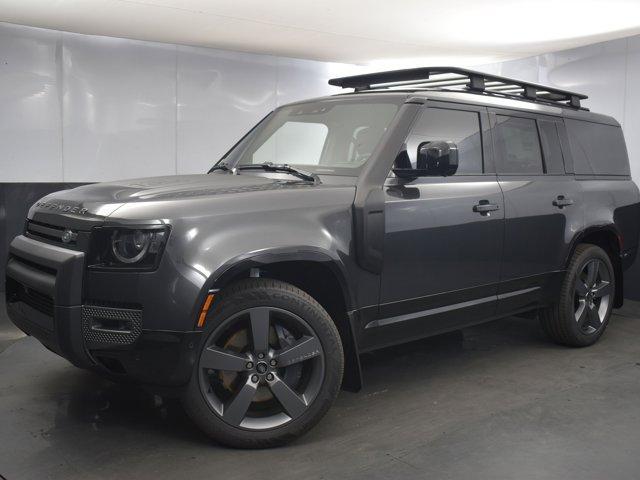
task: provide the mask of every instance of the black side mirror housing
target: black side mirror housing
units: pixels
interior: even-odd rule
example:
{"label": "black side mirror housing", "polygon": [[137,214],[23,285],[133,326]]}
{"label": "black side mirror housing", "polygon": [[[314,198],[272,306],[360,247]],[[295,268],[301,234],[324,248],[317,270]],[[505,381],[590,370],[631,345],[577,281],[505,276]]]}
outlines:
{"label": "black side mirror housing", "polygon": [[394,174],[400,178],[413,178],[427,176],[450,176],[456,174],[458,167],[458,149],[456,144],[451,141],[433,141],[431,142],[424,142],[419,145],[417,151],[417,164],[415,169],[405,165],[404,164],[409,163],[408,156],[403,163],[403,167],[393,169]]}
{"label": "black side mirror housing", "polygon": [[425,142],[419,145],[417,157],[417,170],[423,172],[420,176],[450,176],[455,174],[458,168],[458,152],[457,145],[451,141],[434,141],[432,142]]}

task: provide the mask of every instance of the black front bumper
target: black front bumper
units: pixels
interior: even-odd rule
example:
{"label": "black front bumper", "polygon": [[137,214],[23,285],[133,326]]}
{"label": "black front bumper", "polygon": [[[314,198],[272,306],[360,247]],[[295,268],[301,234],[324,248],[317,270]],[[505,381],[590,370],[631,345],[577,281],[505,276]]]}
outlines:
{"label": "black front bumper", "polygon": [[200,339],[200,332],[153,331],[144,329],[144,306],[119,305],[115,302],[97,304],[83,298],[84,252],[45,243],[20,235],[11,242],[6,272],[7,311],[12,321],[24,332],[35,337],[50,350],[65,358],[78,367],[91,369],[112,376],[122,376],[139,382],[167,386],[179,386],[189,381]]}

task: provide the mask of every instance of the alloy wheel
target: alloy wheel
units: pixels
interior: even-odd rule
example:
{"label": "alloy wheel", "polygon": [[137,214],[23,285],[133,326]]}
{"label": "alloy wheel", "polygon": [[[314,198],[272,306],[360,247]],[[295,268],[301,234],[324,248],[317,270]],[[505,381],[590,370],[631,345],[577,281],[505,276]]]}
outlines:
{"label": "alloy wheel", "polygon": [[250,430],[264,430],[279,427],[299,417],[308,409],[320,390],[324,377],[324,354],[320,341],[310,325],[297,315],[283,309],[264,306],[246,309],[225,320],[210,336],[200,355],[199,364],[199,377],[200,389],[210,408],[227,423],[235,427]]}
{"label": "alloy wheel", "polygon": [[576,277],[574,300],[574,316],[580,331],[584,334],[590,335],[595,333],[601,329],[607,317],[612,294],[611,275],[605,263],[601,260],[597,258],[592,258],[586,262]]}

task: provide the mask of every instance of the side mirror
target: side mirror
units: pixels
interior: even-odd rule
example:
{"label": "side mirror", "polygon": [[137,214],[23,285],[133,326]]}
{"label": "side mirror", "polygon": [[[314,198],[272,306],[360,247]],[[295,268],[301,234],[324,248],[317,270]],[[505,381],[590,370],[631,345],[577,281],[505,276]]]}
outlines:
{"label": "side mirror", "polygon": [[419,145],[417,151],[417,163],[416,168],[414,168],[405,148],[397,155],[394,165],[393,172],[398,178],[413,179],[418,177],[431,176],[450,176],[456,174],[458,167],[458,149],[456,144],[451,141],[434,141],[430,142],[424,142]]}
{"label": "side mirror", "polygon": [[457,145],[451,141],[435,141],[431,142],[425,142],[419,145],[418,149],[416,174],[419,176],[450,176],[455,174],[458,168],[458,152]]}

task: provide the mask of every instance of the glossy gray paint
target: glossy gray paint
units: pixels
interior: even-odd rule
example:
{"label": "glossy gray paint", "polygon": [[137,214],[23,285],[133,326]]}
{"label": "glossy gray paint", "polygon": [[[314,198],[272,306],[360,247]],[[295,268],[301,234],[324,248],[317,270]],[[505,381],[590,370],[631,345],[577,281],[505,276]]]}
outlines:
{"label": "glossy gray paint", "polygon": [[[525,115],[540,114],[559,120],[566,114],[614,125],[616,121],[601,115],[472,94],[432,92],[420,94],[386,93],[407,99],[358,177],[321,176],[320,183],[302,182],[286,174],[247,173],[236,175],[218,171],[211,174],[147,178],[85,186],[45,196],[41,202],[86,208],[86,215],[62,214],[49,207],[33,206],[28,218],[84,231],[100,225],[169,225],[172,231],[157,271],[140,273],[84,271],[82,301],[133,303],[142,306],[146,346],[170,337],[185,350],[176,353],[182,374],[172,374],[173,384],[188,379],[200,332],[195,327],[197,314],[208,290],[223,288],[230,279],[249,274],[249,269],[285,261],[317,262],[329,267],[343,293],[357,350],[364,351],[547,305],[555,299],[559,279],[577,242],[593,231],[606,231],[623,238],[621,269],[634,261],[638,240],[638,189],[629,177],[605,178],[578,178],[572,175],[546,176],[497,176],[493,171],[494,150],[489,120],[496,107]],[[387,178],[394,160],[421,108],[445,104],[475,109],[482,114],[485,174],[480,176],[415,179],[408,182]],[[485,199],[501,207],[487,217],[473,211],[474,204]],[[574,199],[574,205],[559,210],[552,202],[561,194]],[[24,242],[13,244],[11,253],[20,257]],[[154,382],[165,383],[162,369],[156,368]],[[564,152],[567,165],[571,165],[569,150]]]}
{"label": "glossy gray paint", "polygon": [[[232,175],[214,173],[209,175],[160,177],[86,186],[44,197],[42,201],[81,206],[89,210],[77,226],[82,229],[83,222],[91,221],[91,226],[165,224],[171,225],[171,233],[159,269],[152,274],[142,273],[136,274],[88,271],[85,283],[85,298],[101,301],[112,300],[142,304],[145,308],[145,329],[156,330],[187,331],[195,327],[194,312],[204,291],[215,286],[215,280],[236,262],[271,253],[283,259],[288,255],[303,255],[335,263],[345,277],[350,266],[349,247],[351,236],[351,206],[355,192],[354,179],[349,177],[332,178],[318,185],[304,184],[282,175]],[[28,218],[54,224],[67,224],[68,216],[53,214],[42,208],[32,207]]]}

